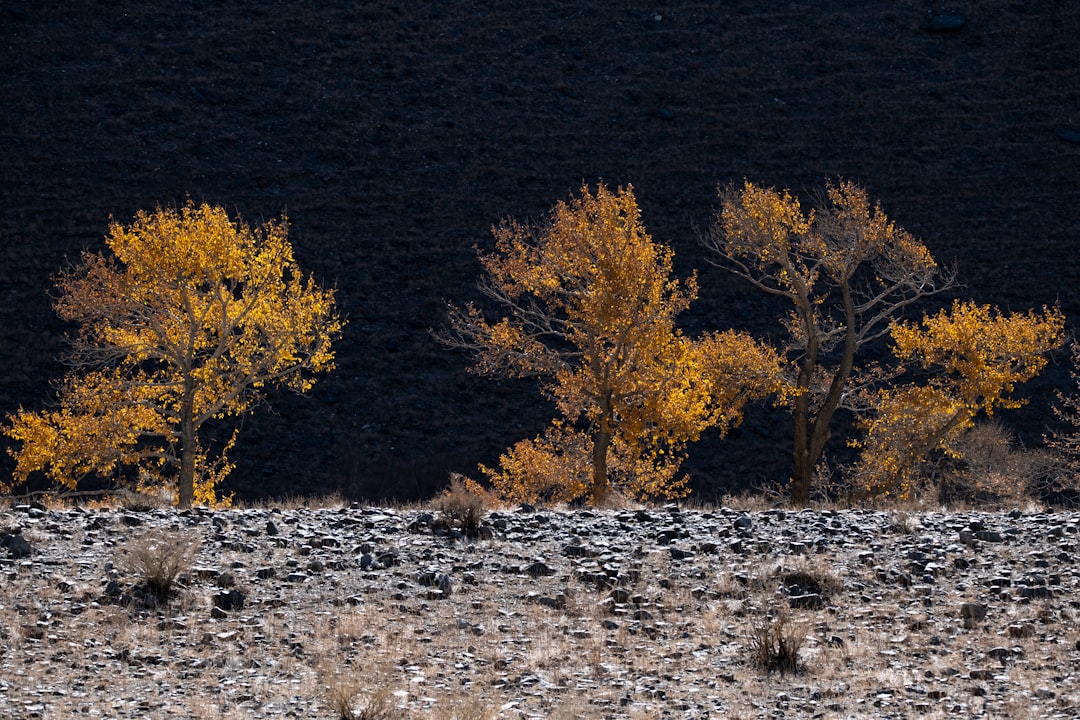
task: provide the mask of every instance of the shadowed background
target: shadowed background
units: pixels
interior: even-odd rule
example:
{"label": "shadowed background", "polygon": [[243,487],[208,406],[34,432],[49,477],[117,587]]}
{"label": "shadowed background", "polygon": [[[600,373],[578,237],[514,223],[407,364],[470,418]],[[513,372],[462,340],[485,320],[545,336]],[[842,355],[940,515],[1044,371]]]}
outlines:
{"label": "shadowed background", "polygon": [[[490,226],[506,215],[536,220],[585,182],[633,183],[648,231],[675,249],[678,275],[700,270],[701,298],[683,317],[687,331],[732,327],[775,335],[780,308],[707,262],[696,238],[716,213],[716,185],[749,179],[805,192],[838,175],[861,183],[895,221],[925,241],[939,262],[956,265],[965,296],[1015,311],[1057,302],[1070,319],[1080,311],[1075,282],[1080,205],[1080,4],[1063,0],[1034,3],[975,0],[957,4],[961,28],[935,32],[936,3],[911,0],[807,3],[736,0],[723,3],[447,2],[31,2],[0,3],[0,203],[0,411],[43,407],[61,366],[64,328],[48,307],[53,274],[85,249],[99,250],[110,217],[127,223],[135,211],[192,200],[220,204],[252,224],[287,212],[297,260],[323,283],[336,285],[349,324],[338,347],[339,368],[306,397],[274,396],[271,407],[245,419],[227,487],[245,498],[341,491],[353,498],[419,497],[434,491],[452,470],[468,473],[517,440],[538,433],[553,411],[528,381],[488,381],[467,374],[468,358],[440,349],[427,330],[443,322],[445,301],[473,300],[480,271],[473,245],[490,246]],[[721,442],[713,436],[692,447],[688,468],[702,497],[787,476],[790,440],[787,417],[764,404],[748,408],[746,423]],[[1050,371],[1031,385],[1032,404],[1005,417],[1029,444],[1040,441],[1054,387],[1068,379],[1064,352]]]}

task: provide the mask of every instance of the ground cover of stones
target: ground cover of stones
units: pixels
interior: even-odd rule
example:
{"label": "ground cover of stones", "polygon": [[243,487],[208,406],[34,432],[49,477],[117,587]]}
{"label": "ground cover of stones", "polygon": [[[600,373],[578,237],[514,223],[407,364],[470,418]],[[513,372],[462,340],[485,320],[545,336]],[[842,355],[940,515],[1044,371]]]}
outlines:
{"label": "ground cover of stones", "polygon": [[[384,717],[453,719],[506,718],[858,718],[957,717],[1070,718],[1080,716],[1080,568],[1080,512],[928,512],[650,507],[606,510],[513,508],[488,513],[476,539],[445,530],[439,512],[422,508],[344,507],[201,510],[50,509],[23,504],[0,511],[0,718],[173,718]],[[131,560],[132,549],[164,541],[172,547],[198,542],[198,550],[167,602],[155,602]],[[782,618],[793,639],[803,633],[798,674],[766,673],[754,661],[755,638]]]}

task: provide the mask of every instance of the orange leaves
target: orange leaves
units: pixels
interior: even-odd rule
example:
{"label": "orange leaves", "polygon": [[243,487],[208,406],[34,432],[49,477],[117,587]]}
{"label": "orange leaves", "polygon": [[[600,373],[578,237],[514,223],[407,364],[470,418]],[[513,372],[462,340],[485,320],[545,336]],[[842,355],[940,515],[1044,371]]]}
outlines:
{"label": "orange leaves", "polygon": [[978,412],[992,415],[996,408],[1017,408],[1023,401],[1011,396],[1017,384],[1033,378],[1046,366],[1048,352],[1062,345],[1065,318],[1056,308],[1005,315],[987,305],[956,301],[952,308],[924,318],[920,324],[895,324],[891,327],[896,358],[908,365],[914,365],[931,376],[923,383],[912,383],[878,392],[872,415],[861,422],[867,438],[858,444],[862,448],[860,474],[867,491],[908,493],[919,467],[934,450],[956,454],[955,442],[961,431],[971,426]]}
{"label": "orange leaves", "polygon": [[637,496],[677,496],[685,492],[686,480],[674,478],[687,446],[709,427],[725,429],[738,421],[742,404],[777,388],[780,362],[775,353],[744,335],[729,332],[691,341],[676,328],[675,318],[697,295],[695,277],[682,283],[672,278],[673,250],[653,241],[644,228],[631,188],[611,191],[601,184],[594,193],[584,186],[579,196],[556,205],[546,225],[530,229],[510,219],[494,229],[496,252],[480,256],[488,276],[480,288],[508,314],[492,324],[474,307],[450,309],[451,332],[441,335],[446,344],[475,352],[477,373],[539,377],[563,418],[534,440],[520,442],[502,456],[500,470],[484,469],[494,486],[509,499],[572,499],[584,496],[597,501],[612,488]]}
{"label": "orange leaves", "polygon": [[937,266],[926,247],[891,221],[877,204],[871,206],[866,192],[851,182],[829,183],[812,212],[805,212],[787,190],[780,192],[745,182],[742,188],[721,191],[722,210],[705,244],[719,254],[720,264],[749,281],[754,287],[790,302],[792,312],[782,321],[789,334],[786,352],[791,361],[789,397],[794,420],[792,498],[796,504],[807,505],[814,473],[831,434],[830,426],[836,412],[842,408],[848,385],[866,375],[858,360],[863,346],[882,336],[902,309],[920,298],[951,286],[951,277],[936,285]]}
{"label": "orange leaves", "polygon": [[1015,409],[1020,402],[1008,397],[1018,383],[1031,379],[1045,367],[1047,360],[1045,353],[1061,345],[1065,317],[1056,309],[1044,310],[1041,315],[1033,311],[1006,316],[989,306],[956,301],[950,310],[925,318],[920,326],[900,324],[892,328],[896,357],[903,362],[917,362],[924,370],[935,369],[947,379],[955,394],[966,406],[992,414],[995,406]]}
{"label": "orange leaves", "polygon": [[278,384],[303,392],[312,386],[314,375],[334,368],[333,344],[344,324],[336,312],[334,294],[301,273],[293,257],[285,219],[253,228],[230,219],[222,208],[188,202],[183,208],[138,213],[131,225],[112,223],[106,242],[113,256],[86,253],[80,266],[58,277],[58,315],[81,326],[68,359],[74,371],[67,377],[55,412],[15,415],[6,432],[23,444],[14,454],[20,480],[36,470],[45,471],[57,482],[72,485],[85,473],[112,474],[118,466],[136,466],[139,477],[179,483],[180,504],[206,500],[231,466],[223,458],[211,463],[196,434],[206,421],[244,413],[261,399],[260,388]]}

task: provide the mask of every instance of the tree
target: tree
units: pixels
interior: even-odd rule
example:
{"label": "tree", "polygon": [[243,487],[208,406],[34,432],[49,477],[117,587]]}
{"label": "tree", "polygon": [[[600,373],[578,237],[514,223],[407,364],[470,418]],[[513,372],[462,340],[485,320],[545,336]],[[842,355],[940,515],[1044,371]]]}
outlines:
{"label": "tree", "polygon": [[334,293],[302,275],[294,259],[284,217],[255,229],[230,219],[224,209],[188,202],[183,208],[139,212],[130,226],[112,222],[106,242],[111,254],[85,253],[81,265],[58,276],[55,309],[62,319],[80,325],[66,360],[71,369],[61,384],[55,409],[9,415],[5,433],[22,445],[10,451],[17,463],[13,478],[19,483],[38,470],[60,485],[74,487],[85,474],[108,476],[127,466],[134,468],[140,485],[176,486],[179,506],[215,500],[214,488],[231,469],[225,455],[236,436],[212,459],[198,435],[208,421],[241,415],[260,403],[268,386],[284,386],[303,393],[313,385],[314,375],[334,368],[332,345],[344,324],[335,311]]}
{"label": "tree", "polygon": [[857,476],[867,493],[909,495],[920,466],[934,450],[958,458],[957,441],[980,412],[992,417],[996,408],[1011,409],[1024,405],[1024,400],[1012,396],[1017,384],[1035,377],[1047,364],[1047,353],[1063,344],[1064,316],[1056,309],[1004,315],[989,306],[956,301],[952,308],[924,318],[920,325],[896,323],[891,326],[894,353],[902,367],[916,366],[928,379],[878,391],[872,416],[859,420],[866,437],[856,444],[862,448]]}
{"label": "tree", "polygon": [[447,344],[476,354],[475,373],[538,378],[561,415],[538,439],[520,442],[501,457],[501,469],[482,468],[498,491],[514,500],[571,500],[582,497],[601,503],[614,487],[636,496],[676,497],[686,493],[687,479],[675,477],[688,445],[710,426],[724,431],[739,421],[741,408],[750,399],[764,396],[778,387],[779,360],[773,350],[738,332],[714,333],[693,341],[676,328],[675,319],[697,295],[695,276],[682,283],[671,279],[673,251],[653,241],[643,227],[632,187],[611,192],[601,184],[594,195],[584,186],[579,197],[557,204],[545,226],[530,229],[510,219],[493,229],[497,251],[479,255],[487,277],[480,282],[481,292],[508,314],[490,323],[476,306],[450,307],[449,329],[439,336]]}
{"label": "tree", "polygon": [[1074,341],[1070,348],[1071,361],[1070,375],[1073,385],[1072,392],[1055,391],[1057,400],[1053,406],[1053,414],[1065,426],[1051,431],[1044,439],[1049,449],[1048,456],[1051,460],[1049,467],[1036,481],[1035,493],[1043,502],[1074,507],[1080,506],[1080,395],[1077,391],[1080,387],[1080,345]]}
{"label": "tree", "polygon": [[890,321],[912,302],[952,286],[952,274],[941,275],[926,246],[889,220],[878,204],[871,207],[865,191],[849,182],[830,183],[812,211],[804,212],[799,201],[786,190],[780,192],[745,182],[741,189],[721,189],[722,210],[703,243],[718,254],[716,264],[748,280],[755,288],[782,299],[793,308],[784,325],[789,338],[784,350],[788,361],[790,407],[793,418],[793,473],[791,481],[791,501],[797,505],[808,505],[815,471],[830,438],[833,419],[854,386],[883,377],[881,369],[868,364],[857,366],[862,349],[888,332]]}
{"label": "tree", "polygon": [[1075,475],[1080,474],[1080,395],[1076,391],[1080,386],[1080,343],[1073,343],[1070,348],[1071,360],[1070,377],[1075,386],[1074,392],[1067,394],[1060,390],[1056,391],[1057,402],[1053,406],[1054,415],[1067,426],[1067,430],[1053,432],[1045,438],[1049,446],[1061,457],[1069,471]]}

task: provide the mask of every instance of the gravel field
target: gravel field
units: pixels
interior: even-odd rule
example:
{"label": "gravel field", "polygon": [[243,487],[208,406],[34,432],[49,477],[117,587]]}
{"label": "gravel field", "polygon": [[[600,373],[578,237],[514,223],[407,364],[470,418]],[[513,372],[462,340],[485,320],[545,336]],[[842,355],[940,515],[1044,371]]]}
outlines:
{"label": "gravel field", "polygon": [[[438,510],[352,507],[170,511],[51,509],[24,504],[0,512],[0,718],[276,718],[280,717],[429,718],[862,718],[953,717],[1072,718],[1080,714],[1080,574],[1077,567],[1080,512],[967,512],[687,510],[672,506],[600,511],[521,508],[488,513],[474,539],[447,528]],[[160,602],[146,585],[153,559],[176,559],[181,571],[167,599]],[[774,637],[795,650],[798,672],[767,672],[758,659]]]}

